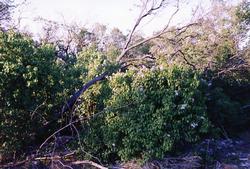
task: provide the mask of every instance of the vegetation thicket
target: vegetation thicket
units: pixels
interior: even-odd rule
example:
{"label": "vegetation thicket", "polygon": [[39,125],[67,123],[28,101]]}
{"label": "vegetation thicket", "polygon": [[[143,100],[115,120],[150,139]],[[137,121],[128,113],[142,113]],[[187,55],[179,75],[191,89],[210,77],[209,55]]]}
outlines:
{"label": "vegetation thicket", "polygon": [[[154,38],[126,51],[130,46],[123,48],[129,42],[136,43],[147,39],[134,33],[130,40],[126,42],[127,37],[118,29],[114,29],[108,34],[104,25],[96,25],[92,32],[84,28],[68,30],[70,39],[66,40],[54,39],[55,32],[54,25],[45,29],[45,36],[38,41],[33,40],[31,36],[16,29],[5,29],[1,24],[0,39],[0,155],[20,155],[41,144],[53,133],[64,126],[76,120],[74,124],[57,134],[75,136],[67,148],[78,150],[79,157],[95,160],[97,158],[106,163],[114,162],[118,160],[125,161],[133,159],[144,161],[155,158],[162,158],[168,153],[178,152],[184,145],[196,143],[204,138],[216,136],[230,136],[248,127],[250,114],[249,104],[250,82],[249,56],[250,50],[248,43],[249,33],[250,7],[249,2],[244,1],[236,7],[228,5],[224,2],[215,1],[211,12],[205,17],[196,20],[195,24],[191,24],[183,29],[172,27],[158,38]],[[101,76],[106,71],[105,77],[99,79],[77,98],[73,106],[63,110],[63,106],[70,106],[68,100],[72,94],[90,81]]]}

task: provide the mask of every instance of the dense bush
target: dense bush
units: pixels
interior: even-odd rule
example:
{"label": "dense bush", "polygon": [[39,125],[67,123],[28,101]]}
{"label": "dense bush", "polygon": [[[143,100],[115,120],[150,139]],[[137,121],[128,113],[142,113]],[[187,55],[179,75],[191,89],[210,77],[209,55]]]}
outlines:
{"label": "dense bush", "polygon": [[[84,124],[84,129],[82,133],[82,140],[85,146],[86,150],[90,152],[94,155],[108,161],[117,159],[128,160],[135,158],[139,158],[144,160],[155,157],[159,158],[163,157],[165,153],[175,149],[177,145],[181,145],[198,141],[203,136],[208,132],[210,124],[207,117],[206,112],[205,97],[197,74],[185,69],[175,67],[162,70],[158,69],[155,70],[129,71],[125,73],[118,73],[111,77],[106,84],[105,90],[111,92],[111,95],[103,102],[96,104],[106,104],[103,113]],[[102,93],[98,88],[94,87],[91,93]]]}
{"label": "dense bush", "polygon": [[0,32],[0,147],[1,153],[11,153],[15,151],[24,150],[24,147],[35,141],[37,137],[43,138],[53,131],[57,123],[49,126],[46,130],[42,130],[44,126],[45,126],[56,117],[55,113],[59,112],[62,104],[68,92],[72,92],[77,81],[77,80],[69,85],[73,73],[76,74],[74,78],[75,80],[77,74],[75,71],[69,72],[70,69],[66,70],[62,64],[57,63],[57,60],[55,56],[55,50],[53,46],[44,44],[38,45],[29,37],[10,31],[8,32]]}

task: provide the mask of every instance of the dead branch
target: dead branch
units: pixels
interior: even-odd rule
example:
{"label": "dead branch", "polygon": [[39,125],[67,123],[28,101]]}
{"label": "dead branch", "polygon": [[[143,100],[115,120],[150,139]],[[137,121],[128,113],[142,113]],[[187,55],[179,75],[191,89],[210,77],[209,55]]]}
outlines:
{"label": "dead branch", "polygon": [[100,81],[106,78],[111,72],[104,72],[104,73],[94,78],[88,82],[83,86],[78,91],[72,95],[72,96],[66,103],[62,109],[62,113],[63,113],[69,110],[72,110],[73,107],[76,102],[81,95],[83,93],[91,86],[99,81]]}
{"label": "dead branch", "polygon": [[12,162],[4,165],[0,165],[0,168],[12,168],[20,166],[24,164],[30,160],[22,160],[24,161]]}
{"label": "dead branch", "polygon": [[185,56],[184,52],[181,51],[183,50],[178,50],[178,52],[182,55],[184,60],[185,60],[186,64],[187,64],[193,68],[195,70],[197,70],[196,66],[187,60],[186,55]]}
{"label": "dead branch", "polygon": [[62,164],[60,165],[64,168],[74,169],[70,166],[68,165],[65,165],[62,161],[58,160],[55,160],[55,162],[59,162],[57,163]]}
{"label": "dead branch", "polygon": [[77,165],[90,165],[100,169],[109,169],[106,167],[104,167],[92,161],[86,160],[82,161],[78,161],[72,162],[72,164]]}
{"label": "dead branch", "polygon": [[34,159],[36,160],[42,161],[51,160],[56,160],[63,159],[63,157],[56,155],[57,156],[52,156],[46,157],[48,156],[44,157],[38,157]]}
{"label": "dead branch", "polygon": [[88,155],[99,162],[101,164],[102,164],[100,159],[85,151],[82,144],[81,143],[80,135],[77,129],[73,123],[72,125],[75,130],[77,134],[78,141],[80,148],[82,152]]}
{"label": "dead branch", "polygon": [[[124,51],[128,48],[128,46],[130,43],[132,39],[132,37],[137,28],[140,24],[143,19],[150,15],[155,11],[161,8],[166,0],[160,0],[162,1],[158,4],[160,5],[154,6],[154,2],[152,5],[150,9],[148,9],[150,10],[146,10],[148,4],[148,2],[147,0],[144,4],[143,2],[143,6],[140,14],[137,20],[136,21],[136,22],[131,31],[125,44],[123,48],[123,52]],[[147,11],[145,12],[144,12],[145,10]]]}
{"label": "dead branch", "polygon": [[[71,167],[68,165],[63,164],[62,160],[66,159],[65,158],[64,156],[60,156],[56,155],[57,156],[47,157],[38,157],[33,160],[40,161],[48,161],[46,160],[52,161],[56,161],[58,162],[63,166]],[[103,167],[103,166],[96,163],[92,161],[88,160],[83,160],[85,161],[76,161],[70,162],[70,164],[75,165],[88,165],[93,166],[100,169],[109,169],[105,167]]]}
{"label": "dead branch", "polygon": [[187,30],[187,28],[198,24],[196,23],[192,23],[187,25],[186,25],[180,28],[173,30],[171,30],[161,31],[153,36],[152,36],[141,41],[129,47],[124,51],[121,54],[118,58],[118,63],[119,61],[121,65],[122,64],[125,62],[121,62],[122,58],[126,55],[127,52],[145,43],[154,39],[156,39],[160,37],[164,34],[177,31],[177,32],[180,31],[176,36],[178,36],[185,32],[184,30]]}
{"label": "dead branch", "polygon": [[147,55],[144,55],[140,57],[133,58],[129,59],[126,60],[126,63],[132,62],[140,60],[148,59],[151,60],[155,60],[156,59],[153,55],[149,54],[145,54]]}
{"label": "dead branch", "polygon": [[31,119],[33,119],[35,114],[36,114],[43,119],[44,122],[46,122],[46,119],[41,115],[37,112],[38,110],[39,109],[46,104],[46,100],[43,102],[35,108],[35,110],[30,113]]}
{"label": "dead branch", "polygon": [[132,29],[123,49],[121,53],[116,60],[118,63],[121,62],[121,61],[128,51],[129,51],[134,48],[151,40],[159,37],[164,34],[168,32],[170,32],[166,30],[168,29],[171,22],[173,18],[177,13],[179,10],[179,0],[177,0],[176,10],[174,12],[169,19],[168,22],[164,28],[158,33],[157,34],[138,42],[133,45],[132,45],[129,47],[132,37],[136,29],[140,24],[143,19],[148,16],[152,14],[152,12],[157,10],[161,8],[163,5],[165,1],[166,0],[161,0],[160,4],[157,6],[152,5],[150,9],[143,14],[143,13],[145,9],[147,4],[146,4],[142,10],[140,15]]}

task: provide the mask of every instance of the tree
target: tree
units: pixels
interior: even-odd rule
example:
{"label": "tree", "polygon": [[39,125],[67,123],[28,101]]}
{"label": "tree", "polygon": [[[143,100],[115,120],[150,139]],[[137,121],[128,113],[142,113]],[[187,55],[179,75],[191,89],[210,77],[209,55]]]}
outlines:
{"label": "tree", "polygon": [[[139,41],[133,44],[131,44],[134,35],[138,27],[145,18],[149,16],[154,14],[159,10],[169,4],[169,0],[161,0],[159,1],[155,0],[152,0],[148,1],[142,1],[142,9],[134,25],[131,30],[121,51],[119,56],[116,58],[115,65],[116,69],[106,71],[102,73],[88,82],[84,85],[75,93],[72,96],[66,103],[63,108],[63,112],[74,109],[73,107],[77,100],[81,95],[83,93],[91,86],[95,84],[97,82],[103,80],[108,76],[113,73],[119,71],[124,68],[128,66],[126,60],[128,55],[127,55],[129,51],[151,40],[156,39],[169,32],[180,32],[179,34],[183,33],[187,28],[196,24],[197,23],[192,23],[182,27],[173,29],[169,29],[169,26],[173,18],[179,10],[179,0],[175,0],[175,6],[176,10],[173,12],[164,28],[160,31],[152,36],[145,39]],[[139,60],[143,58],[143,56],[139,56],[138,58],[134,58],[135,60]]]}
{"label": "tree", "polygon": [[240,24],[236,16],[235,17],[237,7],[228,5],[224,2],[214,2],[214,3],[211,9],[206,15],[201,18],[196,19],[198,24],[188,28],[188,29],[179,36],[176,36],[176,32],[165,34],[161,39],[153,41],[153,46],[151,49],[151,53],[159,57],[163,60],[169,64],[181,63],[182,65],[191,67],[194,69],[207,72],[206,70],[213,71],[215,76],[223,76],[228,75],[233,72],[240,72],[248,68],[248,64],[245,57],[239,47],[242,42],[242,32],[240,29],[239,24]]}

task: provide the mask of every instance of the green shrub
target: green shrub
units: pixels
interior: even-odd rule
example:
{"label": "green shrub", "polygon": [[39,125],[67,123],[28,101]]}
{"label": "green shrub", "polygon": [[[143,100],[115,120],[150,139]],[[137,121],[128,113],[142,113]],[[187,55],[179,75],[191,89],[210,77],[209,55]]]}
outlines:
{"label": "green shrub", "polygon": [[104,111],[101,115],[88,121],[84,126],[85,127],[81,135],[85,150],[107,162],[118,159],[124,161],[136,158],[144,160],[152,158],[162,158],[166,153],[178,148],[177,146],[198,141],[203,136],[207,133],[210,125],[206,113],[205,97],[201,91],[201,86],[197,74],[187,70],[177,67],[162,70],[158,69],[153,71],[149,70],[139,71],[141,72],[130,71],[123,73],[117,73],[108,80],[108,84],[111,91],[111,96],[106,98]]}
{"label": "green shrub", "polygon": [[0,32],[0,154],[5,153],[12,153],[16,151],[25,150],[25,147],[35,141],[41,142],[43,140],[37,140],[37,138],[43,139],[56,128],[57,123],[50,125],[49,129],[43,130],[41,129],[55,118],[55,113],[59,112],[62,104],[67,93],[73,91],[75,83],[71,84],[71,90],[69,90],[69,83],[72,76],[68,75],[76,72],[70,73],[61,65],[56,62],[55,51],[53,45],[37,45],[31,38],[15,32],[10,31],[8,32]]}

